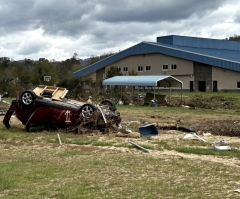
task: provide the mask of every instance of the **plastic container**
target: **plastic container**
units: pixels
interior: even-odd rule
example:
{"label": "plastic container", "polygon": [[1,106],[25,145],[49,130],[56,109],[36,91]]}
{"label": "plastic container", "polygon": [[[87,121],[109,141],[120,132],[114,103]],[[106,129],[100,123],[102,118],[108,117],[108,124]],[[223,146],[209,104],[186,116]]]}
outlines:
{"label": "plastic container", "polygon": [[158,135],[158,129],[152,124],[148,124],[144,126],[142,126],[138,129],[141,136],[154,136]]}

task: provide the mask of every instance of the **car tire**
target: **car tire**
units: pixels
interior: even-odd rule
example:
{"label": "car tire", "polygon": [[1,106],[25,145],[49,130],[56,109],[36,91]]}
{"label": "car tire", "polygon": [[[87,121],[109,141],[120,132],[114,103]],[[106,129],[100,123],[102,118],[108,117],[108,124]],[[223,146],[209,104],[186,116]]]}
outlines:
{"label": "car tire", "polygon": [[84,104],[80,109],[80,115],[84,118],[88,119],[92,117],[93,113],[96,111],[96,107],[94,105],[90,104]]}
{"label": "car tire", "polygon": [[21,102],[23,106],[23,108],[28,108],[32,107],[33,104],[36,98],[36,94],[32,91],[31,90],[27,91],[24,91],[21,95]]}
{"label": "car tire", "polygon": [[104,105],[108,106],[111,111],[116,111],[116,107],[114,102],[111,100],[106,99],[106,100],[101,101],[100,105]]}

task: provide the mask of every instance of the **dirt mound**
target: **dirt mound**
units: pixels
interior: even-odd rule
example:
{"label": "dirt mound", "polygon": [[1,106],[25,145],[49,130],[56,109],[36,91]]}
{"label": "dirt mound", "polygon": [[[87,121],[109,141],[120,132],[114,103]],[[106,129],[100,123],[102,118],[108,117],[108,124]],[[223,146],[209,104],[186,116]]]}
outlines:
{"label": "dirt mound", "polygon": [[193,131],[201,133],[210,133],[214,135],[229,136],[240,136],[240,120],[214,120],[210,121],[201,121],[196,123],[186,124],[185,127]]}
{"label": "dirt mound", "polygon": [[240,120],[219,120],[201,121],[200,120],[197,122],[192,122],[177,124],[178,123],[172,124],[167,124],[169,125],[163,124],[165,125],[158,124],[158,129],[167,130],[176,130],[184,132],[196,132],[199,134],[210,133],[213,135],[225,136],[236,137],[240,136]]}
{"label": "dirt mound", "polygon": [[210,109],[216,109],[221,108],[232,109],[234,105],[236,107],[234,108],[239,108],[234,103],[236,99],[231,97],[225,97],[217,96],[205,97],[202,95],[197,94],[192,97],[188,99],[185,101],[185,105],[190,105],[188,106],[194,107]]}

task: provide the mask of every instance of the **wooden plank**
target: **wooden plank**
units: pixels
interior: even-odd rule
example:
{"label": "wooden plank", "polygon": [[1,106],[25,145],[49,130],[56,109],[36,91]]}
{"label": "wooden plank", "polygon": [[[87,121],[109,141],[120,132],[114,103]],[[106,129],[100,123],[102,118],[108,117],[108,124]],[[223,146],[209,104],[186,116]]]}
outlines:
{"label": "wooden plank", "polygon": [[36,95],[40,97],[41,97],[41,95],[42,91],[47,87],[43,85],[40,85],[33,90]]}
{"label": "wooden plank", "polygon": [[62,100],[65,96],[67,94],[68,90],[66,89],[62,90],[64,89],[60,89],[56,90],[56,92],[52,95],[52,99],[57,100]]}
{"label": "wooden plank", "polygon": [[52,99],[55,100],[62,101],[62,100],[66,95],[68,92],[68,90],[66,88],[51,86],[40,85],[38,86],[33,90],[37,96],[42,97],[43,92],[44,93],[47,93],[52,95]]}

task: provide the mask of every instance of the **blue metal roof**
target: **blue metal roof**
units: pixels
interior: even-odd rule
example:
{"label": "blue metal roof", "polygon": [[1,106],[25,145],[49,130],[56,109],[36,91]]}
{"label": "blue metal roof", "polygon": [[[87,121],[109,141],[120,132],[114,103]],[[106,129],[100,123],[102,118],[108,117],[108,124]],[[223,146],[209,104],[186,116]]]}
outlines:
{"label": "blue metal roof", "polygon": [[85,75],[102,68],[106,66],[114,63],[120,60],[133,55],[158,53],[167,55],[188,60],[202,63],[219,67],[240,72],[240,42],[221,40],[200,38],[180,36],[170,35],[172,36],[158,37],[157,40],[159,42],[142,42],[107,58],[91,65],[85,68],[80,70],[73,73],[74,76],[81,76]]}
{"label": "blue metal roof", "polygon": [[178,87],[182,88],[183,84],[181,81],[171,76],[165,76],[162,75],[158,76],[117,76],[113,77],[103,80],[102,86],[103,85],[113,85],[132,86],[149,86],[168,87]]}
{"label": "blue metal roof", "polygon": [[200,48],[211,48],[216,49],[235,50],[240,50],[240,42],[224,40],[214,39],[205,38],[191,37],[175,35],[171,35],[167,36],[157,37],[157,42],[159,43],[163,43],[176,46],[184,46]]}

